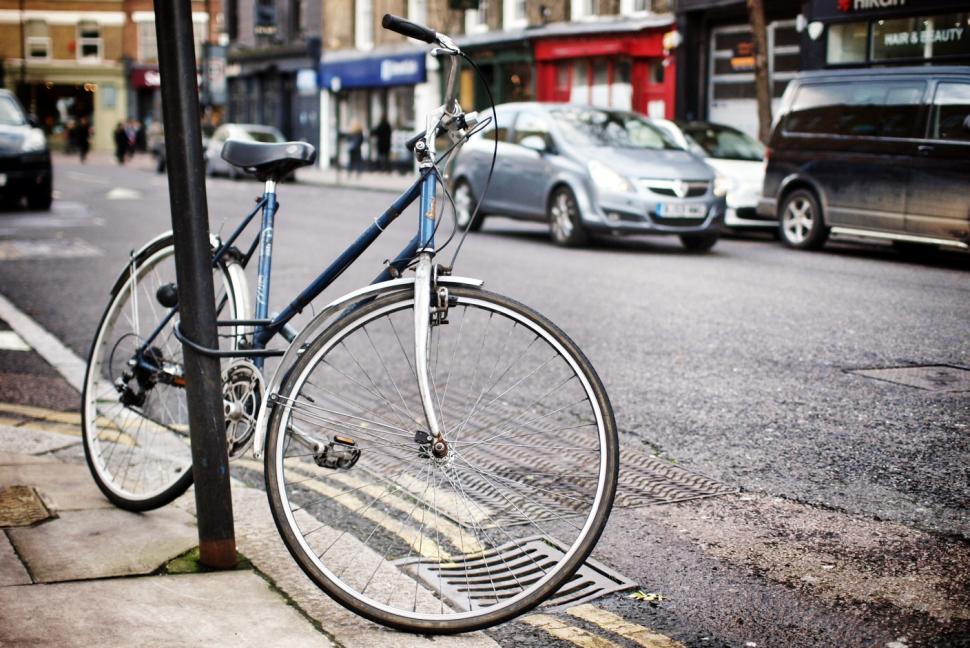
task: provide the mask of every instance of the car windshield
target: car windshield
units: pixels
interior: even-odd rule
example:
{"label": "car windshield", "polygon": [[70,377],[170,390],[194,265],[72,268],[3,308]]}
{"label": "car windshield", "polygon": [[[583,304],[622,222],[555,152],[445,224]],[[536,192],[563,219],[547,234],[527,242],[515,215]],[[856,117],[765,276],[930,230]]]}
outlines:
{"label": "car windshield", "polygon": [[730,127],[709,124],[705,125],[686,125],[681,128],[688,139],[695,143],[711,158],[752,161],[763,161],[765,148],[760,142],[744,133]]}
{"label": "car windshield", "polygon": [[666,149],[681,149],[665,133],[642,118],[632,113],[607,111],[593,108],[560,108],[549,111],[567,142],[577,146],[586,146],[661,150]]}
{"label": "car windshield", "polygon": [[247,130],[246,133],[253,141],[264,143],[275,143],[283,140],[273,131],[261,130],[254,130]]}
{"label": "car windshield", "polygon": [[27,122],[22,112],[13,99],[7,96],[0,96],[0,124],[7,125],[22,125]]}

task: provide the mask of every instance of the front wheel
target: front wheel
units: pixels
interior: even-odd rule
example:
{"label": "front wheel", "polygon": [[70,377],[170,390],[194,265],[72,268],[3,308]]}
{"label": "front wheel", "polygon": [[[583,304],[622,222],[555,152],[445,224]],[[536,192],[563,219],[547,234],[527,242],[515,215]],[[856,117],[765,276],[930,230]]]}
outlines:
{"label": "front wheel", "polygon": [[582,225],[578,203],[572,191],[568,187],[562,186],[555,189],[550,197],[548,207],[548,215],[551,239],[558,245],[570,247],[580,246],[588,242],[588,235]]}
{"label": "front wheel", "polygon": [[[163,506],[182,494],[192,482],[191,457],[181,343],[173,336],[178,314],[169,317],[170,308],[164,305],[177,296],[173,239],[169,236],[150,246],[133,259],[116,283],[98,329],[89,355],[82,397],[82,436],[86,459],[95,481],[107,498],[121,508],[136,511],[149,510]],[[226,265],[215,269],[216,304],[221,318],[236,318],[236,298],[232,280]],[[158,333],[142,352],[138,352],[156,329]]]}
{"label": "front wheel", "polygon": [[310,344],[277,395],[268,430],[265,476],[273,516],[288,549],[306,574],[331,597],[361,616],[401,630],[440,634],[470,631],[501,623],[534,607],[559,588],[588,556],[606,523],[616,489],[618,446],[612,408],[597,374],[573,342],[547,319],[513,300],[479,290],[449,286],[448,321],[431,327],[429,353],[432,392],[443,434],[440,445],[428,436],[414,370],[414,294],[404,291],[380,297],[337,322]]}

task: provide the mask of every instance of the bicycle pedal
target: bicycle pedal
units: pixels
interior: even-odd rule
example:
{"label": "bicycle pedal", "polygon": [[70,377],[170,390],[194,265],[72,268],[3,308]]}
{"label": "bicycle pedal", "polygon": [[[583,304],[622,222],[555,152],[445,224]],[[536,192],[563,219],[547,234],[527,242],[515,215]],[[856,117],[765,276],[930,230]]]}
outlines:
{"label": "bicycle pedal", "polygon": [[360,458],[361,450],[354,439],[336,434],[330,442],[324,446],[320,452],[314,453],[314,460],[320,466],[326,468],[347,470],[353,467]]}

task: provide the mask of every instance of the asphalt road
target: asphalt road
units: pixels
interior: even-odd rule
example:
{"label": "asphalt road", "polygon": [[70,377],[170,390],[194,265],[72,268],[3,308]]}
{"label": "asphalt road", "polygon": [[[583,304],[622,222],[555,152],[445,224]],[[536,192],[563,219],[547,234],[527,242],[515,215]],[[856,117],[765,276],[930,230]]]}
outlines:
{"label": "asphalt road", "polygon": [[[970,370],[970,258],[956,254],[903,259],[886,246],[837,241],[818,254],[789,251],[769,237],[723,239],[710,254],[688,254],[674,238],[601,239],[587,249],[564,250],[549,243],[543,226],[494,217],[465,243],[454,273],[484,278],[487,287],[531,305],[561,326],[584,350],[605,381],[625,442],[740,490],[739,495],[674,506],[616,511],[596,556],[666,600],[653,605],[614,595],[603,606],[693,646],[767,646],[970,645],[970,391],[931,391],[862,376],[852,370],[940,364]],[[58,158],[55,172],[57,196],[52,213],[0,212],[0,292],[84,358],[109,290],[131,249],[169,226],[167,183],[144,165],[120,168],[96,159],[87,165]],[[299,185],[281,187],[270,310],[278,310],[390,202],[393,194]],[[416,213],[409,211],[317,302],[321,303],[368,282],[413,234]],[[258,183],[213,180],[208,183],[212,231],[228,234],[260,190]],[[509,624],[495,634],[506,645],[543,644],[549,636],[522,624]],[[37,381],[37,401],[73,407],[62,391],[45,395],[45,381]]]}

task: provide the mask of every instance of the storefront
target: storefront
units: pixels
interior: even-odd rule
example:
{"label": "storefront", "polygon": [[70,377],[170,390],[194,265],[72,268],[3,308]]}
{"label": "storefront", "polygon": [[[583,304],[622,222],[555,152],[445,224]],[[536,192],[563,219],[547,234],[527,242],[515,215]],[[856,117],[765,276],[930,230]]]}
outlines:
{"label": "storefront", "polygon": [[392,128],[390,164],[397,168],[410,168],[411,160],[404,144],[417,128],[415,114],[424,114],[436,105],[437,90],[433,88],[428,75],[432,70],[423,51],[362,52],[350,51],[327,52],[320,67],[321,103],[320,164],[347,166],[347,140],[358,128],[364,136],[363,159],[371,163],[377,162],[376,144],[373,134],[383,115]]}
{"label": "storefront", "polygon": [[[731,125],[757,137],[758,115],[754,74],[754,43],[745,2],[738,0],[679,0],[677,4],[677,29],[683,39],[677,50],[676,118],[690,120],[699,119]],[[774,108],[776,110],[787,83],[803,68],[803,56],[808,37],[805,30],[798,32],[799,16],[803,8],[801,0],[779,0],[765,3],[767,25],[768,61]]]}
{"label": "storefront", "polygon": [[476,63],[481,71],[481,79],[467,63],[463,66],[458,100],[466,110],[482,110],[488,107],[488,93],[485,89],[486,84],[496,104],[518,101],[532,101],[536,96],[533,50],[525,30],[489,32],[461,37],[458,42],[463,51]]}
{"label": "storefront", "polygon": [[129,82],[129,109],[132,116],[145,124],[149,124],[154,121],[162,119],[161,107],[160,76],[157,65],[133,64],[128,74]]}
{"label": "storefront", "polygon": [[970,62],[970,7],[965,0],[812,0],[809,9],[807,31],[812,39],[812,54],[806,57],[806,67],[844,67],[921,64],[965,64]]}
{"label": "storefront", "polygon": [[673,19],[665,15],[648,19],[623,21],[608,27],[600,23],[596,34],[541,35],[534,41],[537,81],[537,100],[542,101],[580,103],[623,110],[632,110],[658,118],[673,118],[674,112],[676,66],[664,49],[664,34],[672,29]]}

